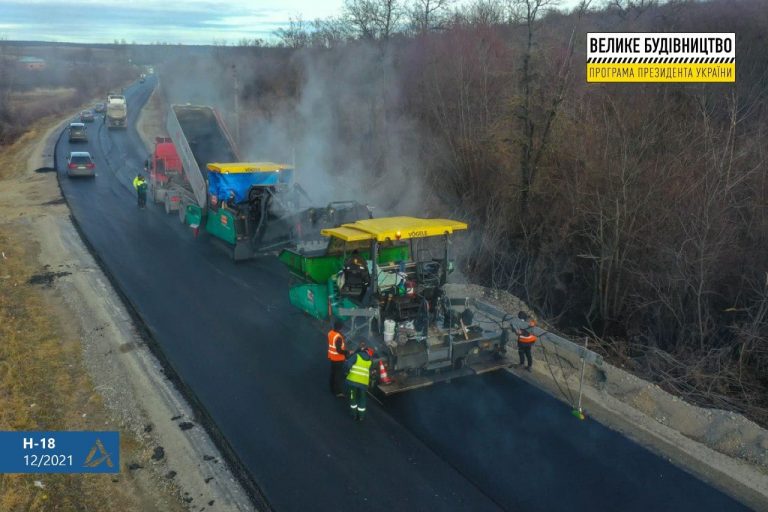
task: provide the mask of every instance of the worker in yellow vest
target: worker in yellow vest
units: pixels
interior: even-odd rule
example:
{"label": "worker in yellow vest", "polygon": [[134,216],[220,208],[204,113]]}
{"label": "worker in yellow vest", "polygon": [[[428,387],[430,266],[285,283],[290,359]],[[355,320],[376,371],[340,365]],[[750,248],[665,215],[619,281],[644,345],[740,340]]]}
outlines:
{"label": "worker in yellow vest", "polygon": [[332,393],[340,398],[344,398],[344,363],[348,354],[345,339],[341,331],[343,328],[343,321],[336,319],[332,329],[328,332],[327,337],[328,346],[327,349],[327,356],[330,362],[330,388]]}
{"label": "worker in yellow vest", "polygon": [[146,203],[147,189],[147,184],[143,176],[139,174],[133,181],[133,185],[137,193],[137,198],[139,208],[145,208]]}
{"label": "worker in yellow vest", "polygon": [[349,395],[350,413],[353,418],[358,421],[362,421],[366,413],[367,392],[370,382],[370,373],[374,351],[362,341],[357,351],[348,360],[346,365],[349,370],[347,376],[347,383]]}

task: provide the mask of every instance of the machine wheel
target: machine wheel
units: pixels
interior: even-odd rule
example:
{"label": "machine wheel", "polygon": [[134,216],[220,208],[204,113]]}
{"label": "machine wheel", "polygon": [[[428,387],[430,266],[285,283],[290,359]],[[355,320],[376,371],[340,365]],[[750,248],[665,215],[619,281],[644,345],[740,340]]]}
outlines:
{"label": "machine wheel", "polygon": [[164,207],[166,214],[170,214],[172,211],[171,202],[169,196],[169,194],[166,194],[164,201]]}
{"label": "machine wheel", "polygon": [[178,217],[181,223],[185,225],[186,225],[186,208],[183,202],[180,202],[179,204]]}

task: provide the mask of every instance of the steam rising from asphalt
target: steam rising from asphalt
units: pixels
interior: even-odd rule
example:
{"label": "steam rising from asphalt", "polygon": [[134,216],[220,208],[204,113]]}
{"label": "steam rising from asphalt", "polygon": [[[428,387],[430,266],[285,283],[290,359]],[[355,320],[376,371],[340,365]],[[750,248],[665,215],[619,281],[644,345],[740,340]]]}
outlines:
{"label": "steam rising from asphalt", "polygon": [[375,206],[375,215],[392,214],[423,214],[422,178],[423,166],[419,158],[421,136],[415,122],[406,115],[401,104],[400,85],[391,54],[371,45],[361,44],[330,52],[303,50],[294,55],[294,62],[299,68],[302,79],[298,89],[299,99],[294,103],[285,102],[269,117],[256,118],[243,129],[242,154],[258,159],[295,161],[297,180],[317,205],[340,200],[356,200]]}

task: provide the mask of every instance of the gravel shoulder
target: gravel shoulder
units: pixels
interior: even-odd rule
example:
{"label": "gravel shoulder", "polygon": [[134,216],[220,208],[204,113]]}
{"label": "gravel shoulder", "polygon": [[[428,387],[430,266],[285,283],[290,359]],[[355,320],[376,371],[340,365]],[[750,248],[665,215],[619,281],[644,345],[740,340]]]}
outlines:
{"label": "gravel shoulder", "polygon": [[[68,119],[42,121],[18,143],[5,151],[13,151],[13,161],[19,161],[19,169],[3,174],[0,202],[3,230],[9,233],[10,243],[23,244],[25,251],[19,255],[38,277],[32,284],[14,281],[13,286],[29,286],[45,302],[47,311],[55,321],[56,336],[63,340],[74,340],[80,348],[74,373],[82,377],[83,393],[98,405],[99,428],[120,430],[124,440],[121,454],[123,466],[115,484],[121,481],[120,492],[105,489],[105,500],[97,510],[177,511],[186,510],[253,511],[250,500],[231,473],[217,449],[201,427],[195,427],[193,411],[165,375],[162,367],[149,350],[141,331],[104,274],[83,243],[72,221],[53,172],[35,172],[51,166],[55,140]],[[74,428],[69,424],[45,426],[51,429]],[[91,475],[78,475],[72,478],[86,479]],[[48,504],[56,504],[53,493]],[[45,384],[55,389],[57,382]]]}

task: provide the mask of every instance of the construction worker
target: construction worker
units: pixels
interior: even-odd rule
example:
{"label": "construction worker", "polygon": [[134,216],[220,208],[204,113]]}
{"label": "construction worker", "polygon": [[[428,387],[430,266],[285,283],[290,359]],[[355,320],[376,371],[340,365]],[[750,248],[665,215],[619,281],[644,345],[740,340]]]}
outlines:
{"label": "construction worker", "polygon": [[137,193],[138,206],[141,208],[145,208],[146,202],[147,188],[148,186],[143,176],[139,174],[133,181],[133,185]]}
{"label": "construction worker", "polygon": [[229,193],[227,200],[225,202],[226,207],[227,207],[232,210],[236,210],[238,209],[237,205],[236,196],[234,190],[230,190]]}
{"label": "construction worker", "polygon": [[343,322],[338,319],[334,321],[333,328],[327,333],[328,349],[327,356],[330,362],[330,388],[332,393],[341,398],[345,397],[344,390],[344,364],[348,354],[346,347],[346,341],[341,331],[343,328]]}
{"label": "construction worker", "polygon": [[531,350],[534,344],[537,340],[537,338],[529,329],[526,328],[522,329],[515,329],[518,336],[519,367],[523,367],[526,360],[527,360],[526,370],[530,372],[532,369],[532,357]]}
{"label": "construction worker", "polygon": [[346,364],[348,371],[346,382],[348,387],[350,409],[350,413],[353,418],[358,421],[363,421],[366,412],[367,392],[370,382],[370,371],[374,352],[372,348],[366,346],[365,342],[361,342],[359,348],[352,357],[350,357]]}
{"label": "construction worker", "polygon": [[528,324],[529,329],[536,327],[536,320],[529,316],[526,312],[522,310],[518,312],[518,318]]}
{"label": "construction worker", "polygon": [[344,276],[344,285],[349,291],[359,294],[359,298],[362,300],[369,285],[370,277],[366,261],[362,257],[359,253],[359,250],[355,249],[349,258],[345,261],[343,270]]}

